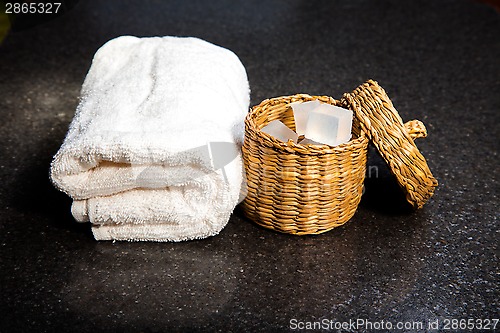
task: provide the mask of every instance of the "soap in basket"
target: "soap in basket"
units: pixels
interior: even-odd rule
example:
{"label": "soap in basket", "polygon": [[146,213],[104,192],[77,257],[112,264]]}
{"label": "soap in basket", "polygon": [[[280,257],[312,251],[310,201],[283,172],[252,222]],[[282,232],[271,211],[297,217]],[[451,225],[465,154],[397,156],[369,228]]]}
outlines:
{"label": "soap in basket", "polygon": [[313,110],[309,112],[305,133],[305,137],[309,140],[332,146],[336,146],[348,142],[351,138],[353,112],[350,110],[327,104],[321,104]]}
{"label": "soap in basket", "polygon": [[295,143],[297,143],[298,137],[297,133],[296,133],[285,125],[285,124],[278,120],[274,120],[262,128],[262,131],[286,143],[290,139]]}
{"label": "soap in basket", "polygon": [[316,99],[311,101],[303,102],[296,102],[289,104],[292,108],[294,117],[296,132],[299,136],[304,135],[306,130],[308,119],[309,112],[318,107],[322,103]]}
{"label": "soap in basket", "polygon": [[323,145],[322,143],[318,142],[315,141],[308,138],[305,138],[298,142],[298,143],[302,145],[307,145],[305,144],[314,145]]}

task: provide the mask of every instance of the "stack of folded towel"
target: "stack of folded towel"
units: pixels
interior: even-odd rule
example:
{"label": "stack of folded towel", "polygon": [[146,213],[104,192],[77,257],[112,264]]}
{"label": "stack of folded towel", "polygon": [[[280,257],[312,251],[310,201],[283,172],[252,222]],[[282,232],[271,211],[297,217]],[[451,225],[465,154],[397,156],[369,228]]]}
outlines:
{"label": "stack of folded towel", "polygon": [[55,186],[73,198],[72,214],[79,221],[90,221],[96,240],[131,240],[178,241],[215,235],[225,226],[234,207],[238,203],[243,176],[243,167],[239,149],[243,139],[244,121],[249,105],[249,87],[245,69],[236,55],[230,51],[196,38],[165,37],[141,38],[126,36],[111,40],[97,51],[82,88],[80,103],[63,144],[52,162],[51,177]]}

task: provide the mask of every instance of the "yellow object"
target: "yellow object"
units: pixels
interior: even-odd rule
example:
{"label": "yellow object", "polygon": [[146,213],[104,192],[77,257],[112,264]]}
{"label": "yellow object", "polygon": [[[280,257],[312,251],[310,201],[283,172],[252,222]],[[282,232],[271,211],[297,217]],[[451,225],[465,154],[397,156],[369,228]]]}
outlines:
{"label": "yellow object", "polygon": [[1,44],[7,35],[9,30],[10,30],[10,21],[6,13],[2,11],[1,13],[0,11],[0,44]]}

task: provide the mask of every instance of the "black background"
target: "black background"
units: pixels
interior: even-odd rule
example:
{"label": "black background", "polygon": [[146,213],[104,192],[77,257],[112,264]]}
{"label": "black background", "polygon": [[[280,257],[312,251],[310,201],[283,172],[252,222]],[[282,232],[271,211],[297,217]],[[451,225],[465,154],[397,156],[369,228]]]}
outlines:
{"label": "black background", "polygon": [[[498,217],[498,184],[500,16],[492,7],[470,1],[298,1],[216,1],[78,1],[61,16],[32,27],[11,31],[0,46],[0,314],[0,331],[174,331],[265,331],[288,330],[291,318],[306,321],[326,319],[341,321],[360,318],[391,321],[430,321],[451,318],[490,318],[499,316]],[[179,243],[95,242],[88,224],[76,224],[70,214],[70,199],[52,187],[48,178],[49,162],[61,144],[78,102],[79,90],[96,50],[107,40],[125,34],[141,36],[166,35],[196,36],[233,50],[246,66],[252,91],[252,106],[269,97],[299,93],[329,95],[338,98],[371,77],[384,86],[404,120],[421,119],[427,126],[429,137],[416,141],[440,184],[435,195],[421,211],[408,212],[389,172],[373,150],[368,164],[380,166],[379,177],[367,179],[367,191],[355,216],[344,226],[319,236],[296,237],[267,231],[246,220],[238,209],[220,235],[205,240]]]}

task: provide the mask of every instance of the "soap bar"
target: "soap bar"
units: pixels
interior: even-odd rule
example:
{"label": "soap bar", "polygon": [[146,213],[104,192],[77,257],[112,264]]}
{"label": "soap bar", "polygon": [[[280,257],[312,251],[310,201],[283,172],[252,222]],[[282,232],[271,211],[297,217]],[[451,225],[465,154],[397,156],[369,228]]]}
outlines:
{"label": "soap bar", "polygon": [[262,131],[284,142],[288,142],[289,138],[290,139],[295,143],[297,143],[298,135],[279,120],[274,120],[269,123],[269,124],[262,128]]}
{"label": "soap bar", "polygon": [[311,140],[332,146],[336,146],[349,141],[351,137],[353,111],[327,104],[321,104],[313,110],[309,112],[308,120],[305,133],[305,137]]}
{"label": "soap bar", "polygon": [[303,139],[299,142],[297,143],[304,145],[308,144],[311,145],[322,145],[324,144],[315,141],[308,138],[305,138]]}
{"label": "soap bar", "polygon": [[308,116],[309,112],[321,105],[321,102],[317,100],[302,102],[296,102],[289,104],[292,108],[294,116],[296,131],[298,135],[302,135],[306,133],[305,132],[308,120]]}

